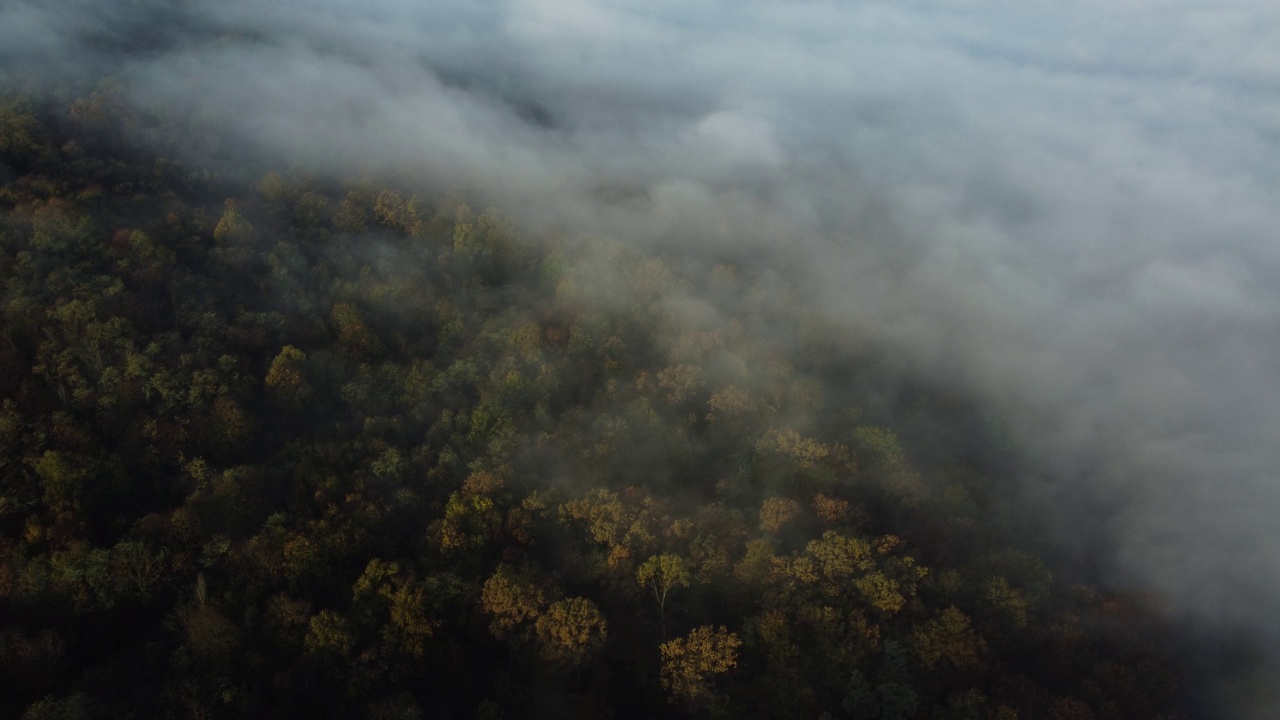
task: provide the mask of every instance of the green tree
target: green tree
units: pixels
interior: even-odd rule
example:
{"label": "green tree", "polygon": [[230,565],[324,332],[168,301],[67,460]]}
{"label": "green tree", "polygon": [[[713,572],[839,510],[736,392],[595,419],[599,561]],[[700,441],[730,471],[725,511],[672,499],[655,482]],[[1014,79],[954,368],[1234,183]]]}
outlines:
{"label": "green tree", "polygon": [[272,361],[265,379],[265,384],[270,391],[286,405],[295,407],[299,405],[310,395],[311,389],[306,379],[305,372],[306,353],[291,345],[286,345]]}
{"label": "green tree", "polygon": [[350,652],[355,643],[347,622],[342,616],[332,610],[324,610],[310,619],[308,632],[305,639],[305,647],[309,653],[345,655]]}
{"label": "green tree", "polygon": [[956,607],[952,606],[941,612],[938,617],[918,627],[912,634],[912,646],[922,665],[931,670],[941,661],[945,661],[951,666],[959,670],[977,669],[981,664],[981,659],[986,650],[986,643],[972,628],[969,618]]}
{"label": "green tree", "polygon": [[252,238],[253,226],[238,210],[234,200],[227,200],[224,211],[214,230],[214,238],[219,244],[231,245],[249,242]]}

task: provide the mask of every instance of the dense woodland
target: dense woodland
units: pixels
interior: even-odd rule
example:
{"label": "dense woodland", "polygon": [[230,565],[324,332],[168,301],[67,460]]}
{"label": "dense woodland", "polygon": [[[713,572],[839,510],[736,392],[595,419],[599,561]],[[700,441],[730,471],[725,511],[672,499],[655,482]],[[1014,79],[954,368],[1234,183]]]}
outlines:
{"label": "dense woodland", "polygon": [[973,444],[953,441],[980,423],[961,399],[899,377],[874,348],[815,311],[775,273],[735,258],[691,260],[606,240],[523,239],[513,218],[372,176],[342,180],[265,167],[233,174],[178,150],[180,133],[102,90],[79,97],[5,96],[0,116],[0,716],[29,718],[752,718],[1070,720],[1182,717],[1181,680],[1150,642],[1161,630],[1137,602],[1080,582],[1049,562],[1026,514]]}

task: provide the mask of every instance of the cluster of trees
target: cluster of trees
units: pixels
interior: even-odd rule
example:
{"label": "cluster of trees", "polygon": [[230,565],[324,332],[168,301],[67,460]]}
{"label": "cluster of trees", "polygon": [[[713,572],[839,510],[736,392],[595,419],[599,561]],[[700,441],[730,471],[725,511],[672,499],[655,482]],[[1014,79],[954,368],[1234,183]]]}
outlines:
{"label": "cluster of trees", "polygon": [[256,717],[708,717],[1057,720],[1179,717],[1179,678],[1142,637],[1158,628],[1132,600],[1060,580],[1014,531],[1018,520],[973,461],[924,462],[876,412],[875,356],[805,307],[741,262],[687,263],[611,243],[526,242],[497,214],[366,180],[339,182],[266,171],[245,182],[125,141],[158,133],[103,92],[69,103],[8,96],[0,105],[0,680],[0,716],[29,718]]}

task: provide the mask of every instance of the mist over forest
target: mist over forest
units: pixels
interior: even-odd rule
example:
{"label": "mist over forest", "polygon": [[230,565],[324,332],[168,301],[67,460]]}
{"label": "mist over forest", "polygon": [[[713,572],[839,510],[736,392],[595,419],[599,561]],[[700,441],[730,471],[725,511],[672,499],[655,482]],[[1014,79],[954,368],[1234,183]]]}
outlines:
{"label": "mist over forest", "polygon": [[0,5],[0,264],[5,303],[0,358],[0,671],[8,687],[0,713],[17,717],[388,717],[1273,718],[1280,709],[1280,477],[1280,293],[1280,74],[1280,9],[1258,2],[665,2],[534,0],[529,2],[12,0]]}

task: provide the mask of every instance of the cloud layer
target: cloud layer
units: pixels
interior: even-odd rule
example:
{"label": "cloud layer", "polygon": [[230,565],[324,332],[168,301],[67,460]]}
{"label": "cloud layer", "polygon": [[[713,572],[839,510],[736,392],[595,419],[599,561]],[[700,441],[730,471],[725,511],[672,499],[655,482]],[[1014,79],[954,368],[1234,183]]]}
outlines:
{"label": "cloud layer", "polygon": [[363,168],[409,172],[442,186],[466,187],[547,228],[723,252],[782,251],[826,306],[903,351],[922,370],[951,378],[990,401],[1042,471],[1025,492],[1060,504],[1062,542],[1087,544],[1099,532],[1115,547],[1110,578],[1155,592],[1172,615],[1209,626],[1243,628],[1274,646],[1280,631],[1280,321],[1280,7],[1252,0],[1072,0],[834,1],[830,2],[574,0],[439,2],[320,0],[104,4],[87,0],[12,0],[0,8],[0,68],[77,75],[106,69],[135,89],[137,102],[194,111],[248,149],[324,172]]}

